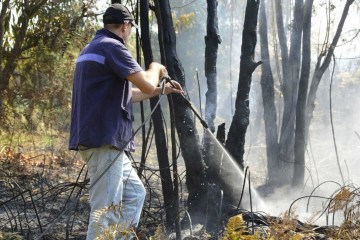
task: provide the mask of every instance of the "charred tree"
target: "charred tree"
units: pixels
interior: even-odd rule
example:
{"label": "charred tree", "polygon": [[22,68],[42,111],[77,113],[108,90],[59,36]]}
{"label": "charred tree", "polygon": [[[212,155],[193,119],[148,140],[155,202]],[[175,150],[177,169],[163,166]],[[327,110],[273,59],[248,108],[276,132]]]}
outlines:
{"label": "charred tree", "polygon": [[[154,128],[156,148],[162,186],[162,189],[164,200],[167,227],[171,227],[175,220],[178,213],[178,211],[174,206],[174,202],[176,197],[174,194],[173,184],[171,176],[166,137],[163,123],[161,106],[159,105],[155,110],[152,115],[152,119]],[[148,15],[149,11],[149,2],[145,0],[140,2],[140,16],[141,24],[142,42],[142,46],[145,64],[147,69],[153,60],[150,38],[149,23]],[[150,99],[150,104],[152,111],[159,100],[159,96],[157,96]]]}
{"label": "charred tree", "polygon": [[[209,129],[213,134],[215,131],[214,120],[216,116],[217,102],[217,74],[216,67],[218,50],[218,46],[221,42],[221,39],[218,33],[218,23],[217,12],[218,0],[207,0],[207,34],[205,37],[205,75],[207,79],[207,85],[208,89],[206,93],[205,114],[205,119],[209,127]],[[206,174],[206,180],[208,187],[207,216],[206,228],[210,231],[213,231],[218,225],[217,220],[221,217],[218,210],[220,205],[219,198],[221,194],[221,190],[219,187],[219,181],[218,176],[219,164],[213,164],[216,163],[220,163],[219,158],[221,158],[220,153],[210,132],[206,131],[205,130],[203,144],[203,157],[208,167]]]}
{"label": "charred tree", "polygon": [[268,45],[268,33],[266,12],[266,8],[264,4],[261,4],[260,8],[259,27],[261,58],[263,62],[262,66],[261,81],[260,79],[262,93],[262,97],[264,113],[265,134],[266,144],[267,163],[268,177],[268,184],[273,185],[277,180],[277,170],[279,166],[278,160],[279,156],[279,146],[278,141],[277,122],[276,109],[275,105],[274,80],[272,72],[270,65],[270,57]]}
{"label": "charred tree", "polygon": [[[206,206],[205,202],[206,198],[205,171],[205,165],[202,159],[198,136],[194,123],[194,120],[189,108],[182,96],[173,93],[171,96],[175,109],[175,123],[178,136],[180,143],[181,152],[185,162],[186,170],[186,183],[189,195],[188,196],[187,207],[193,221],[198,222],[202,222],[204,219],[203,215],[204,215]],[[184,71],[176,52],[176,37],[172,19],[170,5],[168,0],[160,0],[162,1],[157,1],[160,7],[161,23],[160,29],[163,37],[160,39],[160,43],[164,48],[164,62],[167,68],[170,77],[176,80],[183,86],[185,86],[185,82]]]}
{"label": "charred tree", "polygon": [[[294,162],[294,153],[295,119],[299,82],[301,44],[303,13],[303,0],[295,1],[295,6],[293,10],[293,14],[294,18],[292,22],[291,29],[290,49],[287,45],[287,39],[284,25],[282,1],[274,1],[276,12],[276,18],[277,36],[279,43],[281,58],[281,64],[282,74],[280,78],[280,83],[284,104],[283,113],[279,127],[277,127],[276,116],[271,116],[270,109],[274,110],[274,107],[269,106],[275,103],[269,103],[269,101],[274,101],[274,97],[267,95],[272,93],[266,91],[269,91],[265,78],[271,78],[270,74],[271,70],[267,66],[263,66],[264,72],[262,76],[262,91],[263,96],[264,110],[265,127],[267,148],[269,180],[269,185],[274,185],[281,186],[291,181]],[[260,33],[262,40],[261,49],[262,57],[266,57],[268,49],[268,42],[263,29]],[[278,140],[275,131],[280,127],[280,135]],[[263,11],[262,16],[266,17],[266,13]],[[266,19],[264,19],[262,24],[266,24]],[[265,104],[270,108],[266,108]]]}
{"label": "charred tree", "polygon": [[296,186],[301,187],[304,182],[305,170],[305,152],[306,148],[305,129],[305,111],[307,96],[308,86],[310,73],[311,57],[311,23],[313,0],[306,0],[304,7],[303,33],[302,40],[302,56],[301,71],[299,83],[299,88],[297,100],[296,113],[295,131],[294,154],[294,170],[292,186]]}
{"label": "charred tree", "polygon": [[[283,81],[281,87],[284,98],[284,110],[282,118],[280,141],[280,160],[279,186],[291,181],[294,159],[294,131],[297,97],[299,82],[301,47],[302,24],[303,18],[303,0],[297,0],[295,4],[293,11],[294,18],[292,23],[289,55],[287,59],[288,63],[283,63]],[[285,50],[286,46],[281,46],[281,51]]]}
{"label": "charred tree", "polygon": [[221,43],[221,39],[218,33],[218,25],[217,10],[218,0],[207,0],[207,10],[208,14],[207,19],[207,34],[205,37],[205,74],[207,81],[208,90],[206,93],[205,116],[205,119],[211,131],[213,132],[215,131],[214,120],[216,116],[217,102],[217,75],[216,66],[218,49],[218,45]]}
{"label": "charred tree", "polygon": [[225,123],[223,123],[219,125],[218,128],[216,137],[219,142],[224,145],[225,145],[226,134],[224,133],[226,132]]}
{"label": "charred tree", "polygon": [[243,156],[246,131],[249,124],[249,116],[250,112],[249,107],[249,94],[252,74],[256,68],[262,62],[254,62],[254,55],[257,39],[256,33],[257,20],[259,4],[259,0],[248,0],[246,8],[243,34],[242,39],[242,44],[240,62],[240,68],[238,88],[235,106],[235,111],[229,131],[226,143],[226,148],[242,169],[244,168],[244,163]]}

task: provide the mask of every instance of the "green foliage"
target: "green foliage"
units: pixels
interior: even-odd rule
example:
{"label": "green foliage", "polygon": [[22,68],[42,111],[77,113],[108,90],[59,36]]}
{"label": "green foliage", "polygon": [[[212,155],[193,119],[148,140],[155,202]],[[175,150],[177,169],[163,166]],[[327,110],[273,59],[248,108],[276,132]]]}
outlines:
{"label": "green foliage", "polygon": [[237,240],[241,239],[246,240],[253,240],[260,239],[258,233],[255,233],[255,235],[251,235],[249,234],[245,225],[245,221],[243,219],[242,215],[237,215],[230,218],[226,226],[226,230],[222,238],[220,239],[227,240]]}
{"label": "green foliage", "polygon": [[195,13],[193,12],[183,14],[178,17],[177,16],[175,12],[172,14],[175,31],[177,32],[180,30],[184,30],[191,29],[193,26],[195,15]]}
{"label": "green foliage", "polygon": [[[48,128],[52,128],[56,130],[67,129],[70,112],[71,91],[74,62],[78,53],[93,36],[97,24],[94,18],[94,14],[88,11],[97,1],[90,1],[86,4],[82,1],[61,0],[63,1],[45,1],[34,3],[29,5],[23,4],[18,1],[11,1],[6,17],[5,31],[3,37],[3,44],[0,49],[4,56],[1,61],[0,76],[0,84],[6,85],[1,94],[2,107],[0,113],[1,130],[11,131],[16,125],[25,130],[41,131]],[[27,27],[22,40],[20,32],[26,22]],[[15,68],[8,67],[14,64]],[[6,78],[8,73],[10,78]]]}

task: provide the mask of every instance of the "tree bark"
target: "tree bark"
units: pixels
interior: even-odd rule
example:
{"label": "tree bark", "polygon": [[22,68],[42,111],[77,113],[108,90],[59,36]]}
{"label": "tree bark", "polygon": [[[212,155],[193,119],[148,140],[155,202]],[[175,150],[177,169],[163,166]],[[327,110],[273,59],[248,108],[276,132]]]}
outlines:
{"label": "tree bark", "polygon": [[[189,195],[188,196],[187,207],[193,221],[198,222],[202,222],[204,219],[204,214],[206,210],[206,196],[205,173],[205,165],[201,157],[198,135],[196,130],[191,112],[185,103],[182,96],[178,94],[173,94],[172,98],[175,108],[175,122],[181,150],[185,162],[186,170],[186,183]],[[168,70],[169,76],[177,81],[183,86],[185,85],[184,71],[176,52],[176,37],[172,19],[170,5],[168,0],[157,1],[160,7],[161,17],[161,29],[164,37],[159,41],[163,43],[165,53],[165,57],[164,61]]]}
{"label": "tree bark", "polygon": [[[276,15],[276,20],[278,36],[281,51],[280,52],[281,54],[282,66],[286,66],[286,65],[288,62],[288,56],[287,39],[284,26],[283,11],[282,5],[282,1],[272,1],[275,3]],[[285,74],[285,69],[283,67],[283,79]]]}
{"label": "tree bark", "polygon": [[256,31],[258,10],[259,6],[259,0],[248,0],[245,14],[244,31],[243,29],[242,44],[240,62],[240,68],[238,88],[235,106],[235,111],[229,131],[226,143],[226,148],[237,163],[243,170],[244,167],[244,162],[243,157],[246,131],[249,124],[249,94],[252,74],[256,68],[262,62],[254,62],[254,53],[257,40]]}
{"label": "tree bark", "polygon": [[305,148],[306,144],[305,133],[305,112],[307,96],[309,78],[310,74],[311,56],[311,23],[313,0],[306,0],[304,8],[303,34],[302,47],[302,62],[297,103],[296,110],[295,140],[294,151],[294,170],[292,186],[296,187],[300,187],[304,184],[305,166]]}
{"label": "tree bark", "polygon": [[205,36],[205,74],[207,81],[208,90],[206,93],[205,116],[205,119],[211,131],[213,132],[215,131],[214,120],[216,116],[217,102],[217,77],[216,64],[217,60],[218,46],[221,42],[221,39],[218,33],[218,25],[217,10],[218,0],[207,0],[207,9],[208,13],[207,22],[207,36]]}
{"label": "tree bark", "polygon": [[279,160],[279,146],[278,142],[277,121],[275,102],[274,85],[274,80],[272,72],[270,65],[270,59],[268,39],[268,33],[266,12],[266,8],[264,4],[261,4],[260,9],[259,27],[260,41],[261,58],[263,62],[262,66],[262,70],[260,84],[261,82],[262,95],[264,114],[265,133],[266,143],[267,162],[268,178],[268,183],[270,186],[277,185],[278,176]]}
{"label": "tree bark", "polygon": [[[160,174],[162,186],[162,189],[164,200],[167,227],[171,227],[175,220],[179,210],[174,207],[174,203],[176,196],[174,196],[173,182],[172,181],[168,153],[166,138],[162,117],[162,112],[161,107],[159,104],[152,115],[152,119],[154,128],[155,136],[155,141],[157,152],[157,156],[160,170]],[[151,47],[148,15],[149,11],[149,2],[146,0],[140,2],[141,27],[142,39],[142,45],[144,57],[145,65],[147,69],[153,60],[153,56]],[[152,111],[159,100],[158,96],[150,99],[150,104]]]}
{"label": "tree bark", "polygon": [[226,123],[223,123],[219,125],[218,128],[216,137],[219,142],[224,145],[225,145],[225,140],[226,136],[225,131],[226,133],[225,124]]}
{"label": "tree bark", "polygon": [[[207,79],[207,85],[208,89],[206,93],[205,118],[211,132],[215,132],[214,120],[216,116],[217,102],[217,79],[216,64],[217,60],[218,46],[221,42],[220,36],[218,34],[218,23],[217,12],[218,0],[207,0],[207,34],[205,37],[205,75]],[[206,216],[207,216],[206,229],[209,231],[213,231],[217,226],[217,220],[220,218],[218,208],[220,203],[218,196],[221,191],[219,187],[219,168],[218,164],[212,164],[215,163],[219,163],[219,153],[222,152],[218,149],[211,133],[205,130],[203,138],[203,158],[208,167],[206,174],[206,181],[209,187]]]}

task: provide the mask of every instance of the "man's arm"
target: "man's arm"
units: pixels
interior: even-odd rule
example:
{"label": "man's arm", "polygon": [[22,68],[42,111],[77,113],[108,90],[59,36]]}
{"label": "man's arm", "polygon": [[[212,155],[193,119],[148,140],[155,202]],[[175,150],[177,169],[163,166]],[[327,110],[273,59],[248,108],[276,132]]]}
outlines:
{"label": "man's arm", "polygon": [[[132,101],[137,102],[148,99],[155,96],[160,95],[162,91],[162,88],[157,86],[162,75],[166,74],[166,70],[165,66],[155,62],[150,64],[150,65],[148,70],[134,73],[127,76],[127,79],[134,84],[137,88],[133,88],[132,93]],[[165,94],[174,93],[183,93],[182,89],[180,84],[175,81],[172,81],[172,84],[168,83],[165,86]]]}
{"label": "man's arm", "polygon": [[162,74],[166,72],[166,68],[162,65],[154,62],[155,63],[151,63],[148,70],[134,73],[127,76],[127,79],[140,89],[141,92],[147,94],[156,94],[155,92],[159,90],[155,89],[159,82],[159,80],[162,75]]}
{"label": "man's arm", "polygon": [[[153,93],[143,93],[140,89],[136,88],[133,88],[132,91],[132,102],[139,102],[153,97],[161,94],[162,92],[162,87],[156,87]],[[172,81],[172,87],[170,83],[166,83],[165,88],[165,94],[176,93],[184,94],[180,84],[178,82],[174,81]]]}

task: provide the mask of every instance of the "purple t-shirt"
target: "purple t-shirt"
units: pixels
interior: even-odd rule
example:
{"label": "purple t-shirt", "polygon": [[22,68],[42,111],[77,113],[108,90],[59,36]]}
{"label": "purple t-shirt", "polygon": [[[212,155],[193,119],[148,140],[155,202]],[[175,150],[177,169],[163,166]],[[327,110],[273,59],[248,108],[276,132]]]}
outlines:
{"label": "purple t-shirt", "polygon": [[100,29],[96,34],[93,40],[83,50],[80,54],[76,62],[73,86],[72,106],[69,149],[74,150],[78,150],[78,146],[80,145],[92,148],[104,145],[111,145],[118,148],[133,151],[133,146],[131,139],[133,131],[132,126],[133,119],[132,104],[131,100],[132,96],[131,83],[125,78],[129,75],[143,70],[131,55],[124,45],[123,39],[111,32],[105,29]]}

